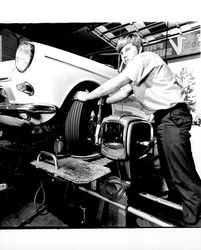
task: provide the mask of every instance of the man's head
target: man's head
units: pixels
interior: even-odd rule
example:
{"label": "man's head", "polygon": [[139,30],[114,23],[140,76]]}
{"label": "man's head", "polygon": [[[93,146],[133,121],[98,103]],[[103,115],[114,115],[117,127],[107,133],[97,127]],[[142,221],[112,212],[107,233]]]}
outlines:
{"label": "man's head", "polygon": [[131,35],[128,35],[119,39],[118,43],[116,48],[121,57],[122,61],[126,64],[131,60],[139,53],[143,52],[143,47],[142,40],[139,36],[134,34],[129,34]]}

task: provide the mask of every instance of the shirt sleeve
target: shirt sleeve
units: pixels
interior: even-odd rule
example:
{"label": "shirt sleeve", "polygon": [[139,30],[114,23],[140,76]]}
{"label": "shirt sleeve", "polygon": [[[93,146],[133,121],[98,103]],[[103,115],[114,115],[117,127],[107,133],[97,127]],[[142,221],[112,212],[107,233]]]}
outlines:
{"label": "shirt sleeve", "polygon": [[133,82],[130,84],[134,85],[138,85],[146,78],[153,68],[152,69],[152,65],[150,68],[150,62],[149,64],[150,59],[146,57],[141,55],[142,54],[138,54],[131,62],[129,62],[125,69],[122,71],[122,75],[123,74],[131,80]]}

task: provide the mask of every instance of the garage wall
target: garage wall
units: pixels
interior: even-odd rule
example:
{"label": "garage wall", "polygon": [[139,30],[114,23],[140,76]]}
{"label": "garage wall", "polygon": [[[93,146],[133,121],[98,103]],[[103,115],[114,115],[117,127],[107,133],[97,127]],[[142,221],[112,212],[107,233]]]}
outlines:
{"label": "garage wall", "polygon": [[187,34],[180,35],[154,44],[145,46],[145,51],[151,51],[156,53],[166,60],[166,61],[172,59],[191,55],[200,54],[201,50],[200,46],[201,38],[200,34],[200,30],[196,31],[193,31]]}
{"label": "garage wall", "polygon": [[15,54],[20,38],[20,36],[6,29],[2,29],[1,31],[0,29],[0,61],[6,61],[11,60],[15,58]]}

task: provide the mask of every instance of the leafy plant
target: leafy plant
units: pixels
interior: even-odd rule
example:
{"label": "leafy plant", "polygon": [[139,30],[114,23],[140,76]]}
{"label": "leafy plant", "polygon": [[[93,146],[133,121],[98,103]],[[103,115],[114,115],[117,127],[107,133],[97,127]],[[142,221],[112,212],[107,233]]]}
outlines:
{"label": "leafy plant", "polygon": [[182,68],[180,72],[176,75],[178,84],[181,87],[183,96],[184,96],[184,100],[187,101],[190,112],[191,111],[193,118],[193,124],[196,125],[201,126],[201,110],[196,101],[195,87],[196,83],[195,82],[195,78],[192,73],[193,72],[189,72],[188,68]]}

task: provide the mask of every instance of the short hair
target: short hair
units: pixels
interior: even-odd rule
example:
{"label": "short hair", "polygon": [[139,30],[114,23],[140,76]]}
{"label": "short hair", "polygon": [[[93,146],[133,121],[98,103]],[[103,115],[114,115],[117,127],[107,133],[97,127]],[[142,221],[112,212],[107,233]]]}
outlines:
{"label": "short hair", "polygon": [[117,43],[116,49],[118,53],[120,53],[121,49],[125,46],[130,43],[135,46],[137,47],[138,51],[139,51],[141,47],[143,52],[144,50],[142,40],[140,36],[135,34],[130,34],[120,38]]}

